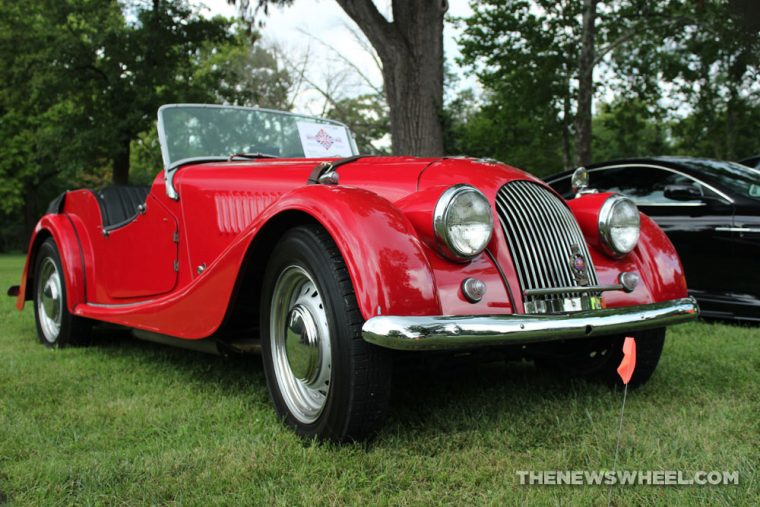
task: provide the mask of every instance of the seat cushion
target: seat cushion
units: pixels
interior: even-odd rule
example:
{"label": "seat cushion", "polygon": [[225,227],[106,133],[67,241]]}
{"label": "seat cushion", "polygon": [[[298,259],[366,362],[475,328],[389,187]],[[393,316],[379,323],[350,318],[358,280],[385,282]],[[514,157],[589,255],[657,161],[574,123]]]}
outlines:
{"label": "seat cushion", "polygon": [[133,219],[139,212],[139,206],[145,202],[150,191],[150,186],[108,186],[94,192],[98,199],[100,206],[103,224],[103,228],[113,227],[127,222]]}

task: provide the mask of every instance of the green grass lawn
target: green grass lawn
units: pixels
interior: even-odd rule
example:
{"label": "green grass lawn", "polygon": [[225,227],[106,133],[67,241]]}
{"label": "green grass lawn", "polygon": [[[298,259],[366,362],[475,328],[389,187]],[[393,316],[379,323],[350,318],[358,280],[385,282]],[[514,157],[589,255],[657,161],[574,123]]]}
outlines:
{"label": "green grass lawn", "polygon": [[[61,504],[318,505],[331,504],[386,505],[468,504],[607,505],[607,486],[520,486],[516,470],[605,470],[612,466],[622,392],[577,380],[569,381],[538,371],[532,364],[502,363],[431,372],[406,371],[396,376],[390,418],[378,438],[369,444],[336,446],[302,441],[278,423],[268,401],[262,369],[258,357],[225,359],[133,340],[123,335],[105,336],[90,348],[50,351],[36,341],[32,307],[17,313],[12,298],[3,298],[0,314],[0,504],[41,505]],[[760,505],[760,328],[698,323],[672,328],[659,369],[647,386],[628,395],[618,470],[739,470],[739,486],[626,486],[613,489],[613,505]],[[0,255],[0,289],[18,283],[23,257]]]}

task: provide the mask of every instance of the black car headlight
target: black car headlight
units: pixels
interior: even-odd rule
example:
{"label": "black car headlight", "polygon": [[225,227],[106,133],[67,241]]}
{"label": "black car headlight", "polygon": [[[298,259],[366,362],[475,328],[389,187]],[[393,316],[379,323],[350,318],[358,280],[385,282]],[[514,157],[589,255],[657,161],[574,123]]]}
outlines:
{"label": "black car headlight", "polygon": [[442,193],[435,207],[433,219],[433,226],[437,243],[442,253],[450,259],[460,261],[468,260],[480,254],[486,247],[491,238],[493,231],[493,218],[490,204],[486,197],[477,189],[469,185],[459,184],[451,187]]}
{"label": "black car headlight", "polygon": [[631,252],[637,245],[640,233],[640,216],[638,208],[629,198],[619,195],[613,195],[607,199],[600,210],[599,219],[599,233],[602,244],[610,255],[617,257],[623,256]]}

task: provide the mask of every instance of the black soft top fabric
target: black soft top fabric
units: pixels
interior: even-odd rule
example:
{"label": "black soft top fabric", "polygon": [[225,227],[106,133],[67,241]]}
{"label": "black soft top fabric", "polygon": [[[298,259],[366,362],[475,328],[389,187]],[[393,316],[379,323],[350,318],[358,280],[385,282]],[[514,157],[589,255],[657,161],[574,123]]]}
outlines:
{"label": "black soft top fabric", "polygon": [[145,202],[150,191],[150,186],[109,186],[93,191],[96,196],[100,205],[101,214],[104,228],[113,228],[131,221],[139,212],[139,206]]}

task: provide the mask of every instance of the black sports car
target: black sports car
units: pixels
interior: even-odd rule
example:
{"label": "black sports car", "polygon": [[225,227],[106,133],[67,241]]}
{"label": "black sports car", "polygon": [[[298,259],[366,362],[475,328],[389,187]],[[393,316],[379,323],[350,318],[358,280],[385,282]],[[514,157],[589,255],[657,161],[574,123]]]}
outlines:
{"label": "black sports car", "polygon": [[[698,300],[704,316],[718,318],[760,321],[760,170],[732,162],[686,157],[653,157],[611,161],[587,167],[589,188],[604,192],[617,192],[631,197],[643,212],[653,218],[665,231],[681,256],[690,291]],[[572,188],[573,170],[547,177],[546,182],[566,198],[574,198],[577,189]],[[581,173],[575,184],[584,180]]]}

